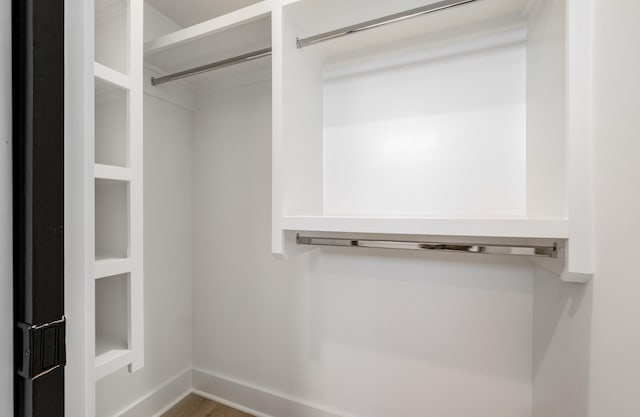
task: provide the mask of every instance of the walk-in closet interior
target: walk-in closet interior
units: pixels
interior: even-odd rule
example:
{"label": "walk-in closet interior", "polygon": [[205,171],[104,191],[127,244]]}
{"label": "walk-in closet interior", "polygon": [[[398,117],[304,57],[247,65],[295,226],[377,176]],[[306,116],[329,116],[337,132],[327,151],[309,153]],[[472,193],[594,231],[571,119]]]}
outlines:
{"label": "walk-in closet interior", "polygon": [[87,171],[92,173],[85,226],[88,288],[87,319],[92,328],[85,343],[94,352],[95,416],[156,417],[192,391],[261,417],[581,417],[588,404],[589,293],[584,283],[594,279],[592,260],[592,204],[590,108],[590,1],[574,0],[96,0],[86,30],[94,89],[88,90]]}

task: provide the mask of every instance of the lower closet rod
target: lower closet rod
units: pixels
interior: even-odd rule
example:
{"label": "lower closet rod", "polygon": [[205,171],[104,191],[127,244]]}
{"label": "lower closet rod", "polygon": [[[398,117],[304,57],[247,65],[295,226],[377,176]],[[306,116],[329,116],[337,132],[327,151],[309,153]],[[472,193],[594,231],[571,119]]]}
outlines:
{"label": "lower closet rod", "polygon": [[456,252],[499,255],[512,255],[557,258],[558,254],[558,248],[556,242],[551,246],[516,246],[485,244],[465,243],[441,243],[410,241],[381,240],[369,239],[359,239],[328,237],[320,237],[302,236],[298,234],[296,237],[296,244],[301,245],[333,246],[342,247],[352,247],[375,248],[432,251]]}
{"label": "lower closet rod", "polygon": [[206,72],[215,70],[242,63],[265,57],[270,56],[272,52],[272,48],[267,48],[230,58],[208,64],[185,70],[159,77],[151,77],[151,84],[154,86]]}

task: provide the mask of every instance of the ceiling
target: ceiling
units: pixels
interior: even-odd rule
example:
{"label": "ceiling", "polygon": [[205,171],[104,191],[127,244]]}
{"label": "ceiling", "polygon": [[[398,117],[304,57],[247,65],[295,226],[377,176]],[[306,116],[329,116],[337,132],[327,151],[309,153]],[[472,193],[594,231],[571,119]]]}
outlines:
{"label": "ceiling", "polygon": [[174,0],[146,0],[146,2],[168,17],[183,27],[187,27],[250,5],[259,2],[259,0],[182,0],[178,1]]}

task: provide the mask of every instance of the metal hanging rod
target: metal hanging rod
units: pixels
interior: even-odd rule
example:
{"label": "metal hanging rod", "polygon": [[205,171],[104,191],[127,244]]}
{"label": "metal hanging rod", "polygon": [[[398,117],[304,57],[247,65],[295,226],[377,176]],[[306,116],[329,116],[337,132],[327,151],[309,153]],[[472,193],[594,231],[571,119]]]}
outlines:
{"label": "metal hanging rod", "polygon": [[540,257],[557,258],[558,254],[558,248],[556,242],[551,246],[516,246],[485,244],[465,243],[441,243],[410,241],[381,240],[369,239],[358,239],[327,237],[320,237],[302,236],[298,234],[295,241],[299,245],[333,246],[340,247],[379,248],[390,249],[454,252],[499,255],[514,255]]}
{"label": "metal hanging rod", "polygon": [[151,84],[155,86],[172,81],[207,72],[250,61],[272,55],[272,48],[267,48],[230,58],[212,63],[181,71],[171,74],[159,77],[151,77]]}
{"label": "metal hanging rod", "polygon": [[420,7],[386,16],[339,29],[334,30],[306,38],[297,38],[297,47],[301,48],[321,42],[364,31],[393,23],[439,11],[477,1],[479,0],[445,0],[439,2]]}
{"label": "metal hanging rod", "polygon": [[435,12],[448,9],[452,7],[461,6],[468,3],[472,3],[479,0],[445,0],[435,3],[386,16],[338,29],[301,39],[295,39],[299,49],[307,46],[352,34],[394,23]]}

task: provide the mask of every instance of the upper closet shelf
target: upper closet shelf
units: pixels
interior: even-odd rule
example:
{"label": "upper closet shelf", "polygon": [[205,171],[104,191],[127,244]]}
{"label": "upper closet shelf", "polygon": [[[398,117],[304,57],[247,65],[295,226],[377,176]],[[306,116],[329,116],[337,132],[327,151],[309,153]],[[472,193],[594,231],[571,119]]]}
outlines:
{"label": "upper closet shelf", "polygon": [[101,80],[110,85],[124,90],[129,90],[131,85],[131,80],[129,76],[106,66],[95,61],[94,66],[94,74],[97,79]]}
{"label": "upper closet shelf", "polygon": [[[271,25],[270,2],[263,1],[249,6],[163,36],[145,44],[145,65],[158,77],[207,65],[257,51],[264,50],[271,47]],[[196,91],[210,90],[222,86],[236,85],[270,79],[271,69],[271,59],[257,59],[238,66],[222,68],[212,72],[201,73],[188,79],[188,84]]]}
{"label": "upper closet shelf", "polygon": [[159,38],[145,43],[144,51],[146,56],[152,55],[199,39],[215,35],[217,33],[231,29],[238,26],[245,25],[256,20],[265,19],[270,13],[270,4],[264,0],[255,4],[186,28],[177,31],[163,36]]}

